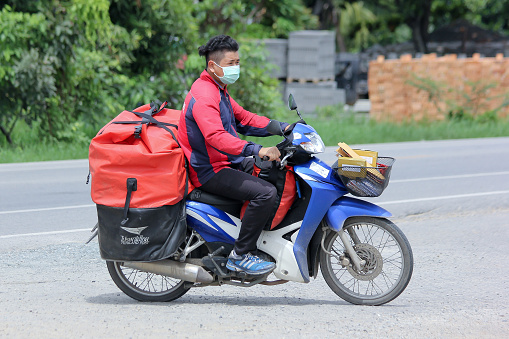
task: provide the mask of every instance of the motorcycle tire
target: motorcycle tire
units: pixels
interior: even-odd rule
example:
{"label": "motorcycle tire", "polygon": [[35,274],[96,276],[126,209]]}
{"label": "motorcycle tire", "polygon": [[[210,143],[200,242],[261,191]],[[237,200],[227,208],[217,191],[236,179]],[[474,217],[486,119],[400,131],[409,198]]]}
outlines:
{"label": "motorcycle tire", "polygon": [[380,305],[390,302],[401,294],[407,286],[411,278],[413,270],[413,254],[407,238],[397,226],[387,219],[366,217],[355,217],[347,220],[343,228],[351,244],[360,258],[366,262],[360,271],[352,263],[340,237],[338,232],[329,232],[323,244],[325,249],[328,253],[322,250],[320,254],[320,265],[323,277],[333,292],[343,299],[353,304],[364,305]]}
{"label": "motorcycle tire", "polygon": [[107,261],[107,266],[110,276],[119,289],[123,291],[127,295],[132,298],[139,301],[158,302],[166,302],[174,300],[184,295],[190,288],[185,285],[185,281],[172,278],[156,274],[129,268],[122,266],[122,262]]}

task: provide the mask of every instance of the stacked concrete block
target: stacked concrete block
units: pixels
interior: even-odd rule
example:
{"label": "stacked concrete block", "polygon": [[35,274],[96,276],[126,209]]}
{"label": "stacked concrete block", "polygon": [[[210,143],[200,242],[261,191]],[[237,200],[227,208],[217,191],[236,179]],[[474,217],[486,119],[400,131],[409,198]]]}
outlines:
{"label": "stacked concrete block", "polygon": [[298,104],[300,110],[307,113],[314,113],[317,107],[340,104],[345,102],[345,90],[337,88],[337,81],[332,81],[335,77],[335,33],[331,31],[297,31],[290,33],[288,41],[288,57],[286,95],[293,94]]}
{"label": "stacked concrete block", "polygon": [[285,102],[291,92],[294,96],[302,112],[313,113],[317,106],[324,106],[345,103],[345,90],[337,88],[337,82],[333,81],[335,77],[335,33],[331,31],[298,31],[290,33],[289,40],[283,39],[266,39],[261,41],[267,51],[267,61],[275,66],[269,75],[274,78],[282,79],[280,88]]}
{"label": "stacked concrete block", "polygon": [[287,77],[287,66],[288,44],[288,39],[264,39],[263,43],[268,53],[267,57],[267,61],[275,66],[270,75],[270,76],[274,78],[279,78],[279,79]]}
{"label": "stacked concrete block", "polygon": [[311,113],[315,112],[316,108],[324,106],[335,105],[345,103],[345,91],[342,89],[338,89],[336,81],[324,81],[326,82],[310,83],[302,83],[294,82],[286,84],[285,98],[288,98],[289,94],[293,94],[298,106],[299,111],[307,113]]}
{"label": "stacked concrete block", "polygon": [[289,79],[325,80],[334,78],[335,72],[335,33],[332,31],[296,31],[290,33],[288,41],[288,71],[287,75]]}

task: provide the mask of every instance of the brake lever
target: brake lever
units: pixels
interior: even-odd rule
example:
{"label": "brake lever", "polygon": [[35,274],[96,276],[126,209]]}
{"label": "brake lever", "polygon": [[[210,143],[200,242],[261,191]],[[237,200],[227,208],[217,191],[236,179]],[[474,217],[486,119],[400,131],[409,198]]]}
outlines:
{"label": "brake lever", "polygon": [[283,158],[280,163],[279,168],[279,169],[283,169],[287,164],[287,159],[293,155],[294,153],[294,151],[288,151],[286,155]]}

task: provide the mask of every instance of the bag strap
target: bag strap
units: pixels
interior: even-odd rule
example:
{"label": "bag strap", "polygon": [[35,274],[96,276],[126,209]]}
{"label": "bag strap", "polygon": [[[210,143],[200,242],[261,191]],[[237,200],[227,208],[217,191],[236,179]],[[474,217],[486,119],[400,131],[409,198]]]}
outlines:
{"label": "bag strap", "polygon": [[168,102],[166,101],[164,101],[160,106],[158,110],[154,113],[152,115],[158,114],[160,112],[167,106]]}
{"label": "bag strap", "polygon": [[[138,116],[142,117],[142,122],[132,121],[117,121],[112,123],[119,124],[139,124],[135,127],[134,136],[137,140],[141,137],[142,125],[144,124],[148,124],[152,123],[162,127],[161,125],[171,126],[177,128],[179,127],[177,125],[160,122],[153,118],[153,116],[159,113],[167,106],[168,102],[164,101],[158,108],[158,102],[152,102],[150,105],[150,109],[142,113],[138,112],[128,111]],[[143,113],[143,116],[138,115]],[[173,132],[172,135],[173,137]]]}
{"label": "bag strap", "polygon": [[147,113],[148,113],[153,116],[154,115],[159,113],[160,112],[167,106],[168,102],[166,101],[159,105],[159,109],[157,106],[160,102],[157,100],[155,101],[150,103],[150,110],[144,112]]}
{"label": "bag strap", "polygon": [[[141,121],[115,121],[111,123],[118,124],[140,124],[140,122]],[[172,124],[171,123],[159,122],[159,124],[176,128],[177,129],[178,129],[178,125]],[[150,122],[146,122],[144,123],[148,123]],[[143,121],[141,122],[142,124],[143,122]]]}
{"label": "bag strap", "polygon": [[157,120],[151,115],[144,113],[129,111],[132,113],[149,121],[147,122],[150,123],[151,123],[159,127],[164,129],[170,133],[175,141],[176,141],[179,147],[181,147],[174,133],[162,123]]}
{"label": "bag strap", "polygon": [[127,216],[132,193],[133,191],[137,191],[137,179],[135,178],[129,178],[126,180],[127,190],[126,199],[123,212],[123,219],[121,222],[121,226],[123,226],[127,223],[129,219]]}
{"label": "bag strap", "polygon": [[188,172],[188,161],[186,157],[184,155],[185,165],[185,171],[186,175],[185,184],[185,188],[184,195],[182,200],[185,201],[183,202],[183,206],[182,215],[185,216],[186,214],[186,200],[189,193],[188,192],[189,175]]}

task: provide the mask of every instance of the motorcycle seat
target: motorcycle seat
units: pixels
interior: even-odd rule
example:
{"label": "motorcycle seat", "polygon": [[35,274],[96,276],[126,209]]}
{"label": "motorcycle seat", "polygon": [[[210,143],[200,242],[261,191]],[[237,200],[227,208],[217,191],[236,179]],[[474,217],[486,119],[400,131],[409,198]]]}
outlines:
{"label": "motorcycle seat", "polygon": [[196,188],[187,196],[187,200],[199,202],[211,205],[235,217],[240,218],[240,214],[243,203],[243,201],[228,198],[218,195],[203,191]]}

